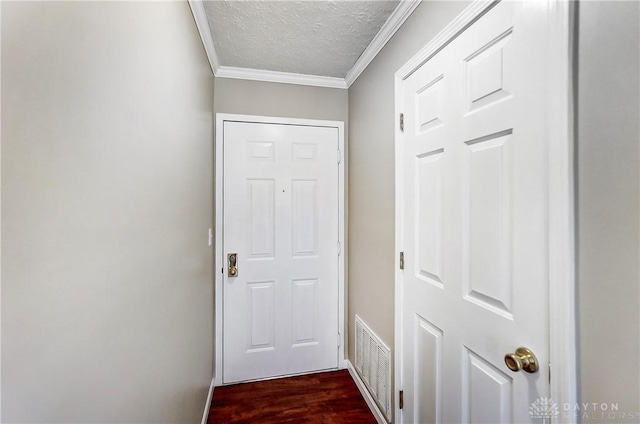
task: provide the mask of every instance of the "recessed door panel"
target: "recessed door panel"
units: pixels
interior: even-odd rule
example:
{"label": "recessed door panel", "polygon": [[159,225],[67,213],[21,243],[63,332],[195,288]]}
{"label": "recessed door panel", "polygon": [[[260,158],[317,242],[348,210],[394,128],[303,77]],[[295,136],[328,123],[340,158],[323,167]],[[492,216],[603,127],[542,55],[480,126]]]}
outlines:
{"label": "recessed door panel", "polygon": [[318,231],[318,192],[317,188],[318,182],[313,180],[294,180],[292,185],[293,203],[293,217],[292,221],[293,245],[293,252],[294,256],[307,255],[314,255],[317,253]]}
{"label": "recessed door panel", "polygon": [[248,149],[248,153],[249,161],[254,161],[273,162],[275,158],[274,157],[274,142],[270,141],[269,142],[257,141],[247,141]]}
{"label": "recessed door panel", "polygon": [[512,317],[511,240],[511,213],[510,174],[511,160],[509,154],[512,134],[510,130],[493,136],[484,137],[467,142],[466,163],[467,177],[465,199],[465,252],[465,298],[479,305],[506,316]]}
{"label": "recessed door panel", "polygon": [[250,228],[249,232],[250,242],[250,257],[255,258],[260,258],[273,257],[274,251],[275,234],[274,187],[274,180],[270,179],[248,179],[249,191],[249,200]]}
{"label": "recessed door panel", "polygon": [[418,198],[416,203],[415,226],[417,230],[416,245],[417,264],[416,274],[417,278],[441,288],[443,284],[442,280],[443,242],[443,219],[442,162],[443,148],[416,156],[416,185]]}
{"label": "recessed door panel", "polygon": [[509,97],[510,93],[505,89],[504,72],[505,74],[504,63],[505,47],[509,41],[512,34],[513,29],[511,28],[475,52],[465,60],[467,79],[467,91],[468,107],[471,111],[505,98]]}
{"label": "recessed door panel", "polygon": [[293,156],[294,162],[314,162],[317,158],[317,144],[303,143],[293,143]]}
{"label": "recessed door panel", "polygon": [[416,361],[414,382],[415,388],[413,405],[415,409],[414,416],[419,423],[441,423],[441,416],[440,401],[442,396],[441,389],[441,383],[442,371],[441,367],[442,359],[442,353],[443,333],[441,329],[435,326],[419,315],[416,315],[415,324],[415,357]]}
{"label": "recessed door panel", "polygon": [[275,302],[274,293],[275,293],[273,280],[268,282],[252,282],[247,284],[247,302],[249,306],[247,311],[249,315],[246,320],[249,327],[246,332],[248,339],[248,351],[253,351],[263,349],[273,349],[274,341],[274,300]]}
{"label": "recessed door panel", "polygon": [[318,302],[317,295],[317,279],[311,279],[309,280],[293,280],[293,299],[292,303],[293,307],[292,319],[293,325],[293,345],[317,343],[315,332]]}
{"label": "recessed door panel", "polygon": [[444,75],[441,75],[417,91],[416,96],[416,101],[418,132],[425,132],[442,124],[442,90]]}
{"label": "recessed door panel", "polygon": [[465,418],[462,422],[471,423],[484,423],[488,424],[513,422],[511,411],[512,399],[512,378],[495,366],[473,352],[465,348],[466,364],[464,372],[463,395],[463,403]]}

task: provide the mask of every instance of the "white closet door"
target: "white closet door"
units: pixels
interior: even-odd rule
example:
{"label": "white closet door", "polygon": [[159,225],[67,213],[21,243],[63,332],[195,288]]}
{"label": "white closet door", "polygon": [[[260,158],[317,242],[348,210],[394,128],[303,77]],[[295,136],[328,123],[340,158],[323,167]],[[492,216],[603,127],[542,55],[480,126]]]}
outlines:
{"label": "white closet door", "polygon": [[[402,137],[403,237],[405,268],[403,272],[402,334],[404,407],[402,413],[404,423],[512,423],[541,422],[530,414],[530,403],[549,396],[548,353],[548,151],[547,93],[548,61],[546,50],[548,29],[546,2],[504,2],[496,5],[402,83],[404,130]],[[541,366],[536,373],[510,371],[504,357],[522,346],[532,349]]]}

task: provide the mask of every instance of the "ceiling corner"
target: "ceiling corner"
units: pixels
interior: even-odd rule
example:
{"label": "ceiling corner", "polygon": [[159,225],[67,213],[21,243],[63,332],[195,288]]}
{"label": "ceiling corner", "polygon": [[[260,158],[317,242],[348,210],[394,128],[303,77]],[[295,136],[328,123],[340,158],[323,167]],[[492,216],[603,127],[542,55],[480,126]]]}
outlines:
{"label": "ceiling corner", "polygon": [[400,28],[421,2],[421,0],[403,0],[398,5],[391,15],[361,55],[353,66],[348,72],[345,79],[348,88],[351,86],[359,76],[373,60],[386,44]]}
{"label": "ceiling corner", "polygon": [[220,66],[208,21],[202,0],[188,0],[193,16],[209,62],[214,76],[218,74]]}

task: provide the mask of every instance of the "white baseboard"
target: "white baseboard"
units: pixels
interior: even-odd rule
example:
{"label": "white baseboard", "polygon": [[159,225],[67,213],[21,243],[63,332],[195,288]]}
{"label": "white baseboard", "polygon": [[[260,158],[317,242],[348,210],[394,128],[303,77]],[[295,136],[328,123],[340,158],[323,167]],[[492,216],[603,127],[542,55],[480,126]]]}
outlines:
{"label": "white baseboard", "polygon": [[215,379],[212,379],[209,390],[208,392],[202,419],[200,424],[207,424],[208,420],[209,412],[212,400],[214,389],[214,385]]}
{"label": "white baseboard", "polygon": [[367,389],[364,383],[349,360],[346,360],[348,370],[357,387],[361,393],[369,408],[379,424],[387,424],[387,421],[384,415]]}

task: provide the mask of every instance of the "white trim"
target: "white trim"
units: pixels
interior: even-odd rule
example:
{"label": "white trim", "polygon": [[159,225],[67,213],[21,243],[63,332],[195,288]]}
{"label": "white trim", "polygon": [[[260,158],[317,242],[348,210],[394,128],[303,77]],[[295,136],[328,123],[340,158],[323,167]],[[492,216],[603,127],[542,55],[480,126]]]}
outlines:
{"label": "white trim", "polygon": [[[573,64],[576,9],[573,2],[557,2],[549,1],[549,44],[546,49],[550,52],[551,74],[547,79],[550,83],[548,104],[549,130],[548,146],[549,154],[549,324],[550,337],[549,358],[552,373],[550,397],[559,405],[577,405],[577,329],[575,288],[576,284],[575,275],[576,258],[575,251],[575,236],[574,131]],[[572,423],[576,421],[573,415],[567,422]]]}
{"label": "white trim", "polygon": [[224,66],[220,66],[215,76],[221,78],[227,78],[268,82],[282,83],[322,87],[330,88],[347,89],[347,85],[344,78],[331,77],[272,71]]}
{"label": "white trim", "polygon": [[[2,419],[2,384],[1,371],[2,367],[0,365],[0,423]],[[2,172],[1,173],[2,140],[1,132],[2,123],[1,125],[2,120],[0,119],[0,188],[1,186],[1,178]],[[1,278],[2,272],[0,271],[0,317],[2,316],[1,310],[2,300],[1,302],[2,284]],[[2,249],[1,224],[0,226],[0,270],[2,269],[1,261],[2,255],[1,253]],[[2,339],[0,330],[0,360],[0,364],[2,364],[2,354],[1,341]],[[0,194],[0,222],[2,222],[1,217],[2,205],[2,197]],[[1,28],[1,24],[2,20],[1,17],[2,13],[1,12],[2,8],[0,3],[0,34],[2,33]],[[1,75],[2,66],[1,53],[0,55],[0,81],[2,80]],[[0,117],[2,116],[1,108],[1,100],[0,103]],[[0,86],[0,99],[2,98],[1,93],[1,83]],[[0,329],[2,329],[1,321],[1,317],[0,320]]]}
{"label": "white trim", "polygon": [[[549,124],[549,265],[549,358],[553,372],[550,385],[550,397],[558,404],[573,404],[577,402],[575,274],[574,158],[573,107],[573,74],[572,69],[575,8],[573,2],[557,2],[549,0],[549,44],[551,71],[548,108]],[[475,0],[428,44],[395,73],[395,121],[396,206],[395,313],[394,329],[395,333],[395,418],[397,423],[403,423],[398,397],[403,388],[402,373],[402,274],[399,269],[398,252],[403,251],[402,164],[402,144],[398,118],[403,105],[402,88],[403,82],[423,64],[499,2],[495,0]]]}
{"label": "white trim", "polygon": [[210,409],[214,390],[214,379],[212,379],[210,385],[208,393],[202,418],[201,423],[202,424],[207,424]]}
{"label": "white trim", "polygon": [[217,75],[220,66],[211,32],[205,10],[203,0],[188,0],[188,2],[204,47],[211,69],[214,75]]}
{"label": "white trim", "polygon": [[420,0],[402,0],[358,59],[353,66],[347,73],[345,79],[347,87],[351,86],[359,76],[368,66],[392,37],[400,28],[421,2]]}
{"label": "white trim", "polygon": [[[214,146],[215,176],[214,198],[215,206],[215,218],[214,237],[215,241],[214,260],[214,288],[215,310],[214,334],[215,346],[214,373],[215,386],[222,386],[223,355],[223,303],[222,299],[223,277],[224,265],[225,267],[222,236],[223,220],[223,206],[222,197],[224,184],[223,177],[223,127],[224,117],[220,114],[216,114],[216,120]],[[220,274],[217,269],[221,269]]]}
{"label": "white trim", "polygon": [[404,251],[404,223],[401,218],[404,212],[403,204],[404,198],[402,171],[402,163],[403,151],[402,147],[399,114],[402,109],[403,99],[402,80],[396,72],[394,80],[395,113],[394,122],[395,157],[395,237],[394,282],[394,292],[395,296],[394,313],[394,390],[392,396],[394,400],[394,415],[396,423],[402,423],[402,411],[399,407],[400,403],[400,391],[404,389],[403,382],[403,344],[402,331],[403,321],[402,316],[403,294],[402,288],[403,274],[400,268],[400,252]]}
{"label": "white trim", "polygon": [[347,330],[345,326],[345,275],[346,258],[345,251],[346,242],[345,225],[346,221],[345,206],[345,145],[344,122],[338,121],[318,120],[259,116],[216,113],[215,160],[215,242],[214,276],[215,284],[215,345],[214,378],[216,387],[222,385],[223,355],[222,343],[223,321],[223,304],[222,300],[223,274],[217,271],[225,266],[222,234],[223,222],[223,178],[224,174],[223,161],[223,130],[225,121],[264,123],[338,128],[338,147],[342,155],[342,159],[338,165],[338,199],[339,217],[338,240],[343,247],[342,254],[338,256],[338,329],[341,335],[340,346],[337,350],[338,354],[337,369],[345,366],[345,347],[347,343]]}
{"label": "white trim", "polygon": [[222,78],[228,78],[281,83],[332,88],[347,89],[366,68],[403,24],[421,2],[421,0],[402,0],[348,72],[345,78],[283,72],[225,66],[221,66],[218,58],[208,20],[202,0],[188,0],[195,22],[214,76]]}
{"label": "white trim", "polygon": [[347,368],[350,374],[358,389],[362,395],[369,408],[379,424],[387,424],[387,420],[384,418],[384,414],[380,410],[377,404],[367,389],[365,384],[359,376],[351,362],[347,359]]}

